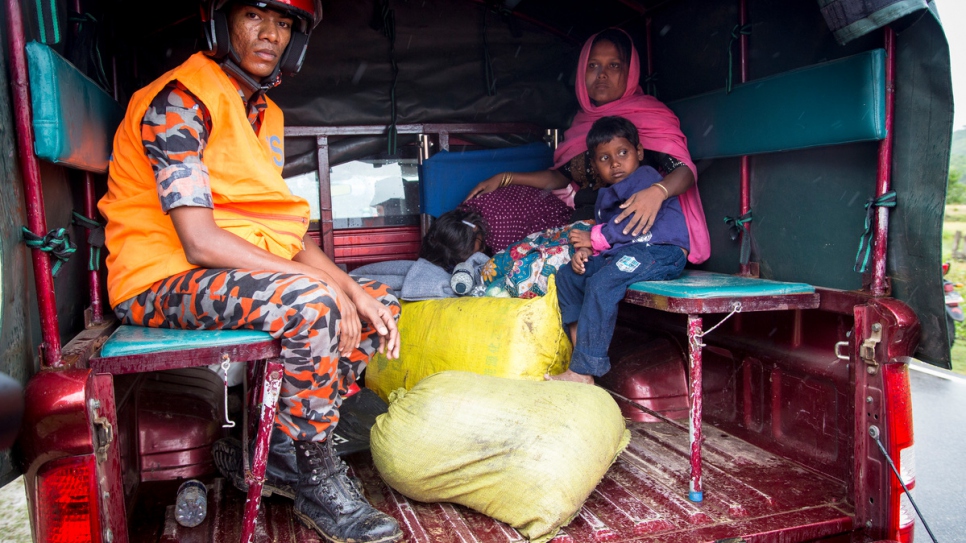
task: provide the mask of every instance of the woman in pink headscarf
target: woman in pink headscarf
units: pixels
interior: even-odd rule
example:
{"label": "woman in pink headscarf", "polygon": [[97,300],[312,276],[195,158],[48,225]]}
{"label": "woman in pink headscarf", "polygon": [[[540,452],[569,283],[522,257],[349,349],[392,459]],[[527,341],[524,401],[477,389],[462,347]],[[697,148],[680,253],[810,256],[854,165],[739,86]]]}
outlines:
{"label": "woman in pink headscarf", "polygon": [[[564,142],[556,149],[553,169],[535,172],[508,172],[499,174],[480,183],[470,192],[464,204],[473,205],[472,199],[498,190],[501,185],[517,185],[553,190],[570,206],[575,208],[571,221],[592,218],[597,189],[600,183],[586,148],[586,136],[593,122],[604,116],[620,116],[629,119],[637,128],[649,163],[665,176],[662,184],[667,190],[667,195],[659,186],[652,186],[633,195],[623,204],[624,211],[614,219],[616,223],[625,223],[624,232],[639,235],[648,231],[663,201],[669,197],[678,197],[685,215],[690,239],[689,262],[700,263],[707,259],[710,252],[710,242],[703,210],[696,186],[697,172],[688,152],[686,139],[680,129],[679,120],[672,111],[654,97],[645,94],[639,85],[640,71],[639,57],[628,34],[621,29],[611,28],[589,38],[581,51],[578,76],[575,87],[581,109],[566,132]],[[499,230],[499,224],[490,224],[491,229]],[[526,202],[514,202],[526,209]]]}

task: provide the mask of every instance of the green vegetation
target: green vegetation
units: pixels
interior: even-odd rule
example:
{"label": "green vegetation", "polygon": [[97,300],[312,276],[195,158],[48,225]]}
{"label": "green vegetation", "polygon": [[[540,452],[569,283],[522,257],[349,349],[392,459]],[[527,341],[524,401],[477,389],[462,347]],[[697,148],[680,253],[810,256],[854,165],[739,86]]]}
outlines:
{"label": "green vegetation", "polygon": [[964,179],[964,173],[966,173],[966,130],[958,130],[953,133],[950,157],[950,163],[947,196],[947,204],[966,204],[966,179]]}
{"label": "green vegetation", "polygon": [[[955,244],[955,235],[957,231],[962,232],[966,237],[966,205],[946,205],[943,228],[943,262],[950,262],[950,269],[946,276],[949,280],[962,286],[957,289],[961,293],[966,293],[966,261],[954,260],[952,255]],[[952,370],[958,373],[966,374],[966,322],[956,322],[956,340],[952,349]],[[960,241],[960,251],[966,250],[966,238]]]}

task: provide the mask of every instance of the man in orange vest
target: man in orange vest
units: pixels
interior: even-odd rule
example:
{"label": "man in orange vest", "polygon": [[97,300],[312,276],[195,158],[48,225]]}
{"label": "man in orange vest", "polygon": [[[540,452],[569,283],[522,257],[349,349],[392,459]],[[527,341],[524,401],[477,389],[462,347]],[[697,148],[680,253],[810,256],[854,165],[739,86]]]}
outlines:
{"label": "man in orange vest", "polygon": [[352,279],[334,264],[308,236],[309,204],[291,193],[281,175],[284,153],[282,112],[264,93],[279,83],[281,76],[299,71],[310,34],[322,17],[320,0],[206,0],[203,7],[208,48],[135,93],[115,137],[107,191],[98,208],[107,220],[106,233],[109,299],[124,324],[189,329],[253,329],[266,331],[280,339],[285,370],[267,474],[266,489],[294,498],[296,514],[308,525],[332,541],[387,542],[403,537],[397,521],[370,506],[333,451],[331,434],[338,421],[342,395],[353,384],[377,348],[392,358],[399,356],[398,301],[388,287],[374,281]]}

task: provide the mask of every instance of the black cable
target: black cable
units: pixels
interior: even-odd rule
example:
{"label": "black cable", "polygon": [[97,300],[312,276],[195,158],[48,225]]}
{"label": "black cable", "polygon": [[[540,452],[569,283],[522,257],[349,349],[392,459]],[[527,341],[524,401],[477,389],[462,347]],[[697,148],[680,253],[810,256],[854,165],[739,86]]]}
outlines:
{"label": "black cable", "polygon": [[920,520],[934,543],[939,543],[920,511],[914,499],[902,479],[893,461],[880,440],[878,427],[872,426],[869,431],[870,435],[876,443],[880,451],[886,459],[894,474],[915,510]]}

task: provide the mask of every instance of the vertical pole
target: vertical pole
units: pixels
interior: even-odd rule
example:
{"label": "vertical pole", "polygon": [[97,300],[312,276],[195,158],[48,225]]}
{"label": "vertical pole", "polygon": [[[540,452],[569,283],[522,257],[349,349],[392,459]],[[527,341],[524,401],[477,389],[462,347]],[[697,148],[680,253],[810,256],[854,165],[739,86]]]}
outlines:
{"label": "vertical pole", "polygon": [[317,148],[319,188],[320,217],[319,221],[320,239],[323,251],[330,259],[335,260],[333,218],[328,141],[327,136],[317,136]]}
{"label": "vertical pole", "polygon": [[[104,321],[103,312],[103,302],[101,298],[101,277],[98,269],[88,271],[88,280],[90,293],[91,311],[91,318],[93,323],[100,323]],[[90,172],[84,172],[84,205],[85,215],[95,221],[97,221],[97,215],[95,191],[93,174]],[[88,249],[89,253],[94,253],[94,248],[88,244]]]}
{"label": "vertical pole", "polygon": [[[251,393],[257,396],[257,402],[249,402],[256,407],[260,407],[254,448],[251,461],[251,471],[245,474],[248,490],[243,519],[241,543],[250,543],[254,541],[255,529],[267,467],[270,437],[274,427],[278,400],[283,374],[283,365],[279,359],[254,362],[248,364],[257,366],[259,374],[258,381]],[[247,454],[247,440],[244,441],[242,455]]]}
{"label": "vertical pole", "polygon": [[[33,233],[42,236],[47,235],[47,229],[39,164],[33,152],[34,135],[32,125],[23,18],[19,0],[7,0],[8,24],[7,34],[10,57],[10,70],[14,117],[17,131],[18,151],[23,176],[28,227]],[[62,367],[60,338],[52,271],[49,254],[38,250],[31,250],[31,254],[38,302],[43,346],[43,367]]]}
{"label": "vertical pole", "polygon": [[[745,155],[740,157],[740,217],[751,211],[750,198],[750,157]],[[743,33],[739,33],[740,82],[745,84],[748,80],[748,61],[749,55],[748,36]],[[748,22],[746,0],[740,0],[739,9],[739,27],[743,28]],[[740,274],[745,276],[752,275],[750,264],[742,263],[740,267]],[[751,222],[742,224],[743,231],[741,236],[751,236]]]}
{"label": "vertical pole", "polygon": [[702,372],[702,318],[698,315],[689,314],[687,327],[689,351],[690,375],[690,425],[689,429],[690,447],[690,484],[688,498],[694,502],[703,502],[702,467],[701,448],[703,439],[702,434],[702,411],[703,407]]}
{"label": "vertical pole", "polygon": [[[876,191],[876,198],[880,197],[891,190],[891,173],[894,124],[895,89],[895,32],[892,28],[887,26],[884,30],[884,46],[886,50],[886,97],[886,137],[879,143],[878,160],[878,169]],[[889,208],[880,206],[876,209],[873,251],[873,261],[871,290],[874,296],[884,296],[888,290],[886,274],[888,229],[889,223]]]}

